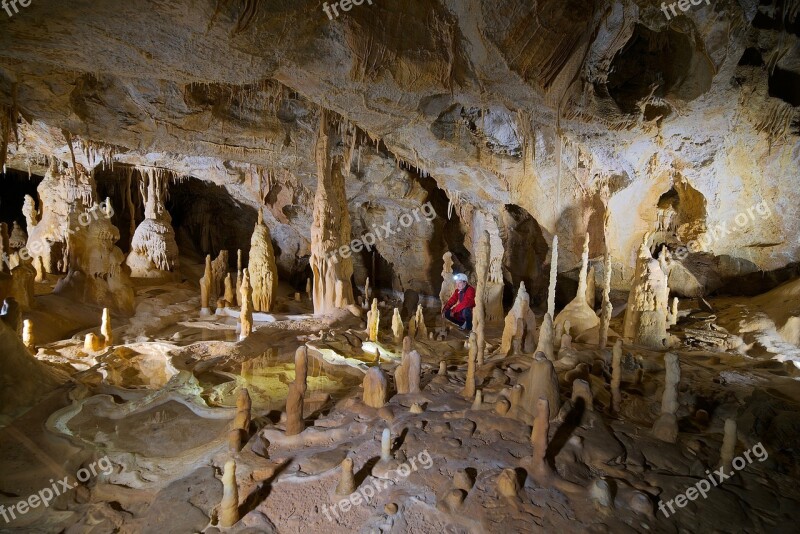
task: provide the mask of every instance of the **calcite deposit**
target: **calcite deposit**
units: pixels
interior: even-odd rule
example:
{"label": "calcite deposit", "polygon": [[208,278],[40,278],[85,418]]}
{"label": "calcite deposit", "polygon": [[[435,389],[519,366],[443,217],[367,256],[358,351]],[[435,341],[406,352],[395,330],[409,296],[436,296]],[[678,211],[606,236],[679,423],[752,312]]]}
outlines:
{"label": "calcite deposit", "polygon": [[[220,1],[0,1],[0,532],[306,532],[457,533],[532,532],[793,532],[800,499],[800,208],[796,192],[800,177],[800,10],[794,1],[645,2],[641,0],[516,0]],[[456,294],[458,318],[443,307]]]}

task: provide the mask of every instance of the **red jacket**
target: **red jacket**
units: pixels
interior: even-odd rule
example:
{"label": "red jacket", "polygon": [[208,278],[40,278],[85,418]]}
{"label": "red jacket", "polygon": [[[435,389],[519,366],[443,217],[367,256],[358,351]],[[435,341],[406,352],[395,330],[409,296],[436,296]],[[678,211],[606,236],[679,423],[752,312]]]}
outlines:
{"label": "red jacket", "polygon": [[457,313],[467,308],[471,308],[475,307],[475,298],[476,292],[474,287],[467,285],[464,291],[463,297],[459,300],[459,291],[457,288],[444,306],[444,310],[448,310],[452,307],[451,313]]}

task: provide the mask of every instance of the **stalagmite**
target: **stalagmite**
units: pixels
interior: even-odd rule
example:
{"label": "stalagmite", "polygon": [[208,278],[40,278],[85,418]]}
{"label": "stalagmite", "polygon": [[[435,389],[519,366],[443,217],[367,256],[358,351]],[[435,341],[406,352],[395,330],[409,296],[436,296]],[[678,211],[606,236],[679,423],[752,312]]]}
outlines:
{"label": "stalagmite", "polygon": [[84,350],[87,352],[97,352],[102,350],[103,346],[102,342],[99,336],[93,333],[89,333],[85,335],[84,346]]}
{"label": "stalagmite", "polygon": [[621,402],[621,396],[620,387],[622,370],[621,366],[622,348],[622,340],[618,339],[613,348],[612,353],[612,374],[611,383],[612,405],[613,413],[617,414],[620,412]]}
{"label": "stalagmite", "polygon": [[238,452],[246,442],[249,436],[252,402],[247,388],[242,388],[237,397],[237,410],[230,433],[229,440],[229,447],[231,452]]}
{"label": "stalagmite", "polygon": [[673,297],[672,305],[668,313],[667,322],[668,326],[673,326],[677,323],[678,317],[678,309],[679,301],[678,297]]}
{"label": "stalagmite", "polygon": [[241,291],[242,307],[241,305],[240,318],[241,328],[239,337],[240,341],[245,339],[252,333],[253,323],[252,289],[250,283],[249,272],[246,267],[243,271],[243,275]]}
{"label": "stalagmite", "polygon": [[341,470],[340,479],[335,491],[336,495],[351,495],[356,489],[356,485],[353,470],[353,460],[348,457],[343,460],[341,464]]}
{"label": "stalagmite", "polygon": [[312,285],[311,278],[307,278],[306,283],[306,293],[308,297],[308,298],[312,298]]}
{"label": "stalagmite", "polygon": [[613,499],[608,482],[602,479],[597,479],[590,485],[589,494],[590,498],[595,504],[595,506],[601,509],[608,509],[613,508]]}
{"label": "stalagmite", "polygon": [[25,319],[23,322],[23,328],[22,337],[23,343],[26,347],[32,354],[36,353],[35,341],[35,337],[33,331],[33,324],[31,320]]}
{"label": "stalagmite", "polygon": [[522,402],[523,409],[529,414],[534,415],[538,399],[543,398],[548,401],[550,412],[550,417],[553,418],[557,415],[561,405],[560,398],[558,377],[552,362],[542,352],[537,352],[533,358],[530,369],[521,376],[519,382],[524,387]]}
{"label": "stalagmite", "polygon": [[453,279],[453,266],[452,253],[448,251],[443,254],[443,266],[441,274],[443,280],[440,291],[439,296],[442,307],[449,299],[456,289],[455,281]]}
{"label": "stalagmite", "polygon": [[416,335],[418,339],[424,339],[428,337],[428,333],[426,325],[425,325],[423,309],[421,304],[417,307],[415,315]]}
{"label": "stalagmite", "polygon": [[573,381],[572,402],[574,406],[579,400],[584,403],[585,411],[594,411],[593,404],[593,397],[590,385],[588,381],[581,379],[577,379]]}
{"label": "stalagmite", "polygon": [[551,477],[553,473],[546,459],[546,455],[549,437],[549,420],[553,411],[546,398],[538,398],[535,402],[535,416],[531,436],[531,441],[533,450],[532,459],[532,473],[534,477],[540,480]]}
{"label": "stalagmite", "polygon": [[404,326],[398,308],[394,308],[393,312],[392,321],[392,328],[393,336],[395,343],[399,343],[402,341],[404,333]]}
{"label": "stalagmite", "polygon": [[320,114],[319,125],[315,150],[318,178],[313,213],[313,222],[311,230],[311,254],[310,263],[313,274],[313,298],[315,314],[328,314],[338,307],[354,304],[353,289],[350,281],[353,273],[353,266],[349,247],[351,226],[344,185],[344,177],[338,166],[334,166],[331,154],[331,145],[336,142],[330,138],[333,134],[329,119],[328,112],[323,109]]}
{"label": "stalagmite", "polygon": [[407,380],[409,393],[420,393],[421,356],[416,350],[412,350],[408,356],[408,365],[407,372],[408,378]]}
{"label": "stalagmite", "polygon": [[200,315],[210,315],[211,312],[210,305],[212,293],[213,278],[211,264],[211,256],[207,254],[205,262],[205,268],[204,275],[200,280],[201,306]]}
{"label": "stalagmite", "polygon": [[514,338],[519,339],[520,349],[523,352],[533,352],[536,332],[536,322],[534,313],[530,308],[530,297],[526,289],[524,282],[521,282],[513,305],[506,316],[505,323],[500,345],[497,353],[502,356],[508,356],[513,346]]}
{"label": "stalagmite", "polygon": [[726,419],[724,426],[724,435],[720,455],[720,461],[718,467],[724,468],[728,471],[735,455],[735,449],[737,441],[737,424],[735,419]]}
{"label": "stalagmite", "polygon": [[511,498],[516,497],[520,489],[519,483],[515,469],[505,468],[497,478],[497,490],[500,495],[507,498]]}
{"label": "stalagmite", "polygon": [[678,435],[678,426],[676,414],[678,409],[678,387],[680,380],[680,368],[678,355],[673,353],[667,353],[664,358],[666,371],[664,389],[661,408],[661,414],[653,426],[653,435],[660,440],[671,443],[675,443]]}
{"label": "stalagmite", "polygon": [[548,300],[547,313],[551,319],[555,316],[555,300],[557,276],[558,260],[558,236],[554,234],[552,242],[550,267],[548,293]]}
{"label": "stalagmite", "polygon": [[304,396],[307,390],[307,380],[308,350],[306,346],[300,346],[295,353],[295,380],[289,385],[289,389],[286,404],[287,421],[286,426],[286,435],[290,436],[299,434],[304,430],[305,426],[303,414],[303,410]]}
{"label": "stalagmite", "polygon": [[546,314],[543,319],[541,327],[539,331],[539,339],[536,347],[535,354],[540,352],[544,354],[548,360],[554,360],[555,355],[554,350],[554,344],[553,340],[554,336],[553,329],[554,328],[552,320],[549,314]]}
{"label": "stalagmite", "polygon": [[370,301],[371,295],[370,285],[370,281],[369,277],[366,277],[364,289],[364,295],[363,293],[364,302],[367,303]]}
{"label": "stalagmite", "polygon": [[477,335],[475,332],[471,332],[469,338],[469,345],[466,380],[465,385],[461,392],[461,396],[468,400],[474,397],[476,388],[475,379],[475,370],[478,348]]}
{"label": "stalagmite", "polygon": [[165,202],[170,174],[160,169],[150,168],[140,168],[141,180],[139,187],[144,206],[144,219],[135,230],[131,242],[131,251],[126,260],[126,265],[130,268],[132,276],[138,278],[156,278],[170,276],[176,271],[179,265],[179,253],[170,215],[165,206]]}
{"label": "stalagmite", "polygon": [[653,348],[663,348],[669,345],[669,336],[667,332],[668,322],[668,292],[667,277],[663,270],[660,262],[652,257],[647,242],[650,234],[646,234],[640,248],[625,315],[623,334],[626,340]]}
{"label": "stalagmite", "polygon": [[103,342],[105,347],[109,347],[113,345],[113,332],[111,324],[110,310],[104,307],[102,315],[101,330],[101,334],[103,338]]}
{"label": "stalagmite", "polygon": [[587,282],[585,295],[585,299],[587,304],[590,308],[594,309],[595,305],[596,279],[595,280],[596,274],[595,267],[593,264],[589,269],[587,275]]}
{"label": "stalagmite", "polygon": [[578,338],[581,334],[598,326],[599,326],[599,319],[592,308],[588,305],[586,299],[588,270],[589,238],[588,232],[584,242],[582,257],[582,264],[579,276],[579,283],[576,297],[555,317],[554,322],[555,331],[559,332],[567,320],[571,326],[569,333],[575,338]]}
{"label": "stalagmite", "polygon": [[481,409],[482,403],[482,394],[481,390],[477,390],[475,396],[475,398],[471,407],[471,410],[477,410]]}
{"label": "stalagmite", "polygon": [[273,311],[274,302],[277,296],[278,286],[278,275],[276,261],[269,230],[263,219],[263,212],[261,207],[258,211],[258,219],[251,238],[248,267],[253,293],[253,307],[256,312],[269,312]]}
{"label": "stalagmite", "polygon": [[[235,301],[235,305],[239,307],[241,306],[241,282],[243,265],[242,262],[242,250],[237,248],[237,270],[235,290],[234,293],[236,301]],[[234,302],[231,302],[233,306]]]}
{"label": "stalagmite", "polygon": [[368,406],[375,408],[380,408],[385,405],[387,398],[387,381],[385,376],[379,367],[372,367],[366,373],[362,383],[363,391],[363,402]]}
{"label": "stalagmite", "polygon": [[236,479],[236,464],[234,460],[228,460],[225,465],[222,479],[223,485],[223,497],[220,505],[219,520],[220,527],[226,528],[234,526],[239,520],[239,514],[238,505],[239,507],[238,489]]}
{"label": "stalagmite", "polygon": [[228,272],[224,281],[224,301],[228,307],[232,306],[236,304],[236,298],[234,292],[234,288],[231,274]]}
{"label": "stalagmite", "polygon": [[369,341],[377,342],[379,335],[380,313],[377,298],[372,301],[371,309],[367,314],[367,331]]}
{"label": "stalagmite", "polygon": [[212,281],[211,285],[210,302],[215,303],[223,291],[224,281],[228,271],[228,250],[221,250],[216,258],[211,263]]}
{"label": "stalagmite", "polygon": [[606,348],[608,337],[608,331],[612,313],[613,307],[610,301],[611,279],[611,262],[609,253],[607,251],[604,258],[604,282],[601,308],[599,342],[598,346],[601,350]]}
{"label": "stalagmite", "polygon": [[490,257],[489,256],[490,252],[489,248],[490,238],[488,232],[484,231],[478,243],[476,258],[476,269],[477,277],[475,302],[477,303],[473,309],[473,328],[476,334],[477,351],[476,356],[477,360],[476,363],[479,367],[483,365],[486,346],[485,333],[486,313],[485,309],[486,287]]}

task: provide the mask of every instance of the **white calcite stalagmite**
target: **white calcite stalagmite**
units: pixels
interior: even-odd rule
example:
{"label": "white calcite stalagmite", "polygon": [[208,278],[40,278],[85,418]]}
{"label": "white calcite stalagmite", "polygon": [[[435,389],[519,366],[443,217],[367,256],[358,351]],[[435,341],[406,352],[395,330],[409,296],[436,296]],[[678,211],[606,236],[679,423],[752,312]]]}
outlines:
{"label": "white calcite stalagmite", "polygon": [[286,404],[287,421],[286,426],[286,435],[290,436],[299,434],[304,430],[305,426],[303,415],[303,408],[304,398],[307,388],[307,378],[308,356],[307,347],[303,346],[298,348],[295,354],[295,380],[289,385],[289,389]]}
{"label": "white calcite stalagmite", "polygon": [[404,334],[404,325],[398,308],[394,308],[393,312],[392,321],[392,330],[393,336],[395,343],[399,343],[402,341]]}
{"label": "white calcite stalagmite", "polygon": [[138,169],[141,175],[140,191],[143,201],[145,218],[136,229],[131,242],[131,251],[126,260],[132,276],[138,278],[151,278],[170,277],[179,267],[179,253],[172,224],[171,217],[164,204],[166,197],[170,173],[162,169],[142,167]]}
{"label": "white calcite stalagmite", "polygon": [[420,389],[421,359],[420,355],[416,350],[412,350],[408,355],[408,363],[407,374],[408,378],[407,380],[409,393],[419,393]]}
{"label": "white calcite stalagmite", "polygon": [[557,333],[561,329],[566,321],[570,321],[571,327],[570,333],[575,339],[583,333],[599,325],[599,319],[592,308],[588,304],[586,300],[588,270],[589,238],[589,234],[586,234],[582,256],[582,263],[579,278],[579,283],[576,297],[554,318],[554,325]]}
{"label": "white calcite stalagmite", "polygon": [[367,331],[369,341],[377,342],[379,337],[380,312],[378,304],[377,298],[372,301],[371,309],[367,313]]}
{"label": "white calcite stalagmite", "polygon": [[366,405],[377,409],[382,407],[386,404],[388,384],[385,375],[379,367],[372,367],[366,373],[362,383],[363,391],[363,400]]}
{"label": "white calcite stalagmite", "polygon": [[248,267],[253,291],[253,302],[254,310],[260,312],[272,312],[277,293],[278,287],[278,276],[276,260],[272,244],[270,232],[263,219],[263,211],[258,209],[258,219],[251,238]]}
{"label": "white calcite stalagmite", "polygon": [[555,303],[558,262],[558,236],[554,235],[552,240],[550,265],[548,290],[547,313],[551,318],[555,317]]}
{"label": "white calcite stalagmite", "polygon": [[243,271],[243,275],[241,289],[241,295],[242,303],[240,313],[240,321],[241,327],[239,339],[244,340],[252,333],[253,323],[252,289],[250,283],[249,271],[246,267]]}
{"label": "white calcite stalagmite", "polygon": [[113,337],[113,332],[111,324],[111,317],[109,308],[104,308],[102,313],[101,328],[101,334],[103,338],[103,342],[105,347],[109,347],[113,345],[114,340]]}
{"label": "white calcite stalagmite", "polygon": [[596,281],[596,273],[595,266],[591,265],[588,270],[587,275],[587,282],[586,286],[585,299],[587,304],[590,308],[594,309],[595,305]]}
{"label": "white calcite stalagmite", "polygon": [[676,415],[678,408],[678,387],[680,380],[680,368],[678,355],[674,353],[667,353],[664,358],[665,364],[665,381],[661,407],[661,414],[654,424],[652,432],[655,437],[665,442],[674,443],[677,441],[678,431],[678,424]]}
{"label": "white calcite stalagmite", "polygon": [[658,260],[653,258],[647,243],[649,235],[645,235],[643,242],[640,247],[631,289],[625,314],[623,334],[626,340],[653,348],[663,348],[669,345],[668,324],[668,293],[667,276]]}
{"label": "white calcite stalagmite", "polygon": [[344,176],[339,165],[335,165],[331,156],[331,149],[333,130],[330,125],[328,113],[323,110],[320,116],[315,152],[318,178],[316,194],[314,199],[313,220],[311,231],[311,254],[310,263],[313,274],[313,301],[315,314],[328,314],[336,309],[354,304],[354,299],[351,278],[353,273],[352,252],[349,248],[351,225],[344,187]]}
{"label": "white calcite stalagmite", "polygon": [[36,353],[35,341],[35,337],[33,331],[33,324],[31,320],[25,319],[23,322],[22,341],[25,346],[32,354]]}
{"label": "white calcite stalagmite", "polygon": [[552,362],[542,352],[537,352],[532,359],[530,369],[521,375],[519,382],[523,387],[523,395],[521,401],[522,408],[530,415],[536,414],[536,402],[541,398],[547,399],[550,411],[550,417],[555,418],[561,406],[558,377]]}
{"label": "white calcite stalagmite", "polygon": [[219,510],[219,522],[220,526],[226,528],[234,526],[239,520],[239,512],[238,508],[239,504],[238,489],[236,479],[236,464],[234,460],[228,460],[225,464],[222,478],[223,486],[223,495]]}

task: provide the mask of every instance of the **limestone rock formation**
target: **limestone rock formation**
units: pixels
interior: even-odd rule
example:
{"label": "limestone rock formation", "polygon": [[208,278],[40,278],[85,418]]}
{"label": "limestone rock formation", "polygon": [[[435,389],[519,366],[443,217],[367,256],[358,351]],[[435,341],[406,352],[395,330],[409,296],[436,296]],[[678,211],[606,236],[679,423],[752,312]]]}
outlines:
{"label": "limestone rock formation", "polygon": [[241,287],[241,297],[242,303],[240,313],[240,326],[241,324],[239,340],[245,340],[252,332],[253,326],[253,316],[252,289],[250,283],[249,271],[246,267],[243,271],[243,275]]}
{"label": "limestone rock formation", "polygon": [[258,210],[258,219],[251,238],[250,247],[248,269],[253,290],[253,305],[255,311],[264,312],[272,311],[277,294],[278,284],[278,277],[277,266],[268,227],[264,223],[262,210]]}
{"label": "limestone rock formation", "polygon": [[665,382],[661,405],[661,414],[654,424],[653,429],[653,435],[660,440],[672,443],[676,442],[678,434],[678,424],[676,415],[678,408],[678,387],[681,375],[678,355],[674,353],[667,353],[664,358],[665,364]]}
{"label": "limestone rock formation", "polygon": [[238,507],[239,507],[238,488],[236,478],[236,464],[234,460],[228,460],[225,464],[222,478],[223,486],[223,495],[219,510],[219,522],[220,526],[225,528],[234,526],[240,519]]}
{"label": "limestone rock formation", "polygon": [[340,167],[331,156],[331,138],[333,134],[328,114],[324,110],[320,117],[315,152],[318,182],[314,203],[314,214],[311,232],[311,257],[310,262],[313,273],[313,294],[314,310],[316,314],[326,314],[355,303],[350,280],[353,272],[351,253],[347,245],[350,241],[351,224],[344,188],[344,178]]}
{"label": "limestone rock formation", "polygon": [[212,270],[212,263],[211,256],[207,255],[205,259],[205,266],[204,275],[200,280],[200,296],[201,304],[200,315],[207,315],[211,313],[210,308],[210,303],[212,302],[213,284],[214,284]]}
{"label": "limestone rock formation", "polygon": [[547,399],[550,412],[550,418],[555,418],[561,406],[558,377],[552,362],[548,359],[544,353],[538,352],[533,357],[530,369],[521,376],[519,382],[523,387],[521,405],[526,412],[531,415],[536,415],[536,404],[539,398]]}
{"label": "limestone rock formation", "polygon": [[455,282],[453,279],[454,274],[453,271],[453,261],[451,251],[446,251],[443,256],[443,265],[441,274],[442,278],[442,283],[439,295],[440,301],[443,307],[444,305],[455,291],[456,287]]}
{"label": "limestone rock formation", "polygon": [[669,292],[666,275],[659,260],[653,258],[647,243],[649,235],[645,235],[639,250],[632,288],[629,294],[625,317],[623,336],[635,343],[654,348],[663,348],[669,345],[669,336],[667,332],[669,308],[668,296]]}
{"label": "limestone rock formation", "polygon": [[388,384],[385,376],[379,367],[372,367],[366,373],[362,383],[363,391],[363,400],[366,405],[376,409],[384,406],[387,399],[387,394]]}
{"label": "limestone rock formation", "polygon": [[305,427],[303,416],[303,408],[304,398],[307,388],[307,379],[308,351],[307,347],[303,346],[298,348],[295,354],[295,380],[289,385],[289,389],[286,404],[287,421],[286,426],[286,435],[295,435],[301,433]]}
{"label": "limestone rock formation", "polygon": [[377,298],[373,299],[371,307],[367,314],[367,329],[368,339],[374,342],[378,341],[379,337],[380,313]]}
{"label": "limestone rock formation", "polygon": [[80,214],[75,211],[70,212],[67,219],[68,232],[66,237],[65,262],[68,274],[54,287],[54,293],[73,296],[83,301],[111,308],[125,315],[131,315],[134,311],[134,290],[127,270],[123,268],[124,254],[115,244],[119,239],[119,231],[111,222],[113,210],[108,199],[102,204],[93,204]]}
{"label": "limestone rock formation", "polygon": [[170,173],[154,168],[139,168],[141,176],[140,191],[144,206],[144,219],[137,228],[132,238],[130,251],[125,264],[130,268],[131,276],[138,278],[157,278],[170,277],[179,266],[179,253],[170,214],[165,207],[165,202]]}
{"label": "limestone rock formation", "polygon": [[578,289],[576,296],[554,319],[554,325],[557,333],[568,320],[571,325],[570,334],[575,338],[599,325],[599,320],[593,309],[589,305],[586,300],[587,288],[587,276],[589,248],[589,234],[587,233],[584,243]]}
{"label": "limestone rock formation", "polygon": [[503,356],[507,356],[512,348],[512,342],[516,336],[522,339],[521,347],[522,352],[532,353],[535,347],[536,325],[535,315],[530,308],[530,297],[526,289],[524,282],[521,282],[518,292],[513,305],[506,316],[505,323],[500,346],[497,352]]}
{"label": "limestone rock formation", "polygon": [[394,342],[398,343],[402,342],[404,335],[404,325],[398,308],[394,308],[393,312],[392,321],[392,329]]}

